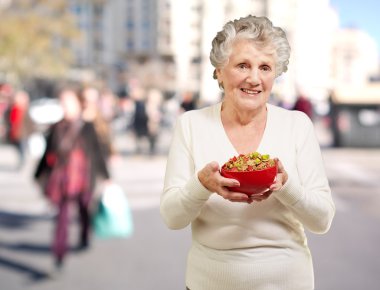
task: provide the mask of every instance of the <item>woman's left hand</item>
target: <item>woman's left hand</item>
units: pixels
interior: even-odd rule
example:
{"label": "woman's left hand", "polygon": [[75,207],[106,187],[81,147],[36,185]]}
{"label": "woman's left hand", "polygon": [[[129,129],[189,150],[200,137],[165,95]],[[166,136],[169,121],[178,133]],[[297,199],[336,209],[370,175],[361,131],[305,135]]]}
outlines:
{"label": "woman's left hand", "polygon": [[275,191],[277,191],[281,189],[287,181],[288,179],[288,175],[281,161],[277,158],[275,158],[275,162],[276,161],[278,166],[277,175],[274,183],[270,186],[270,190]]}
{"label": "woman's left hand", "polygon": [[280,160],[277,158],[274,160],[277,162],[278,166],[277,175],[274,182],[269,188],[270,189],[261,194],[255,194],[250,196],[250,200],[253,201],[261,201],[266,199],[274,192],[272,191],[277,191],[281,189],[288,179],[288,175],[283,165]]}

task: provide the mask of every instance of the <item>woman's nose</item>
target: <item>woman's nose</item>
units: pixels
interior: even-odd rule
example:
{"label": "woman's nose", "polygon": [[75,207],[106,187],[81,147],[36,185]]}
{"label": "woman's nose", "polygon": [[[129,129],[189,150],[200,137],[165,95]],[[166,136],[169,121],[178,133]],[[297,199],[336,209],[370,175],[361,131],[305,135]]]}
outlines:
{"label": "woman's nose", "polygon": [[259,84],[260,80],[259,75],[259,71],[256,69],[252,69],[252,71],[251,69],[247,78],[247,82],[248,82],[254,85]]}

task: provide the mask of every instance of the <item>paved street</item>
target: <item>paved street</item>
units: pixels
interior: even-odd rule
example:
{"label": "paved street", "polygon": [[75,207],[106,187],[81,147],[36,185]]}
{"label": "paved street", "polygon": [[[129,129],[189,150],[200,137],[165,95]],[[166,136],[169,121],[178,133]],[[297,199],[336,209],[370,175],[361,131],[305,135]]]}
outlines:
{"label": "paved street", "polygon": [[[10,171],[15,155],[11,148],[0,146],[0,290],[11,290],[32,289],[41,290],[60,289],[96,290],[113,289],[150,290],[154,289],[171,290],[184,289],[184,276],[186,253],[190,243],[190,230],[178,231],[169,231],[162,223],[158,208],[165,167],[165,154],[158,157],[136,156],[126,154],[112,165],[113,179],[123,186],[131,204],[135,225],[135,234],[128,240],[106,240],[94,239],[90,250],[86,252],[75,251],[75,239],[76,225],[73,219],[70,244],[72,248],[63,272],[58,275],[52,275],[52,262],[49,249],[52,227],[52,212],[30,178],[35,162],[31,159],[21,172]],[[377,249],[380,242],[379,224],[380,220],[380,182],[378,177],[380,172],[380,150],[326,149],[323,152],[337,207],[337,214],[330,232],[321,236],[308,233],[310,245],[314,259],[317,290],[375,290],[379,289],[380,253]]]}

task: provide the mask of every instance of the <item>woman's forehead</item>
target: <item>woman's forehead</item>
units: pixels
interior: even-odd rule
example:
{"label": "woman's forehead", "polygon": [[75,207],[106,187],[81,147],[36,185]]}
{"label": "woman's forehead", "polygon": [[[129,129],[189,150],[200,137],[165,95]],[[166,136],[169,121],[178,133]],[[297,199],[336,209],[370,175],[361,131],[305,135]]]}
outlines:
{"label": "woman's forehead", "polygon": [[276,54],[274,49],[269,46],[257,46],[254,42],[250,41],[245,41],[243,42],[237,42],[232,45],[230,55],[227,63],[232,60],[236,60],[237,59],[242,60],[246,60],[248,61],[254,59],[259,59],[266,62],[275,62]]}
{"label": "woman's forehead", "polygon": [[248,53],[254,51],[261,54],[265,55],[269,57],[274,57],[275,55],[275,51],[274,47],[270,44],[266,44],[249,39],[237,39],[232,43],[231,48],[236,54],[237,51],[245,53],[246,52]]}

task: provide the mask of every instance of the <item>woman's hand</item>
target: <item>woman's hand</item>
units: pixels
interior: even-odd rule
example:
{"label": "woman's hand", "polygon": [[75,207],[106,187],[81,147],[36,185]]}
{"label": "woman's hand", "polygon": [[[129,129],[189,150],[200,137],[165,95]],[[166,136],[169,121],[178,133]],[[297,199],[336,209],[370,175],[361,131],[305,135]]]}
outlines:
{"label": "woman's hand", "polygon": [[256,201],[262,201],[268,198],[273,192],[273,191],[277,191],[281,189],[282,187],[286,182],[288,178],[288,175],[283,165],[279,159],[275,158],[276,163],[277,161],[278,168],[276,178],[274,182],[270,187],[269,190],[266,191],[260,194],[255,194],[250,196],[250,198],[251,202]]}
{"label": "woman's hand", "polygon": [[277,158],[275,158],[276,163],[277,161],[278,166],[277,175],[274,183],[270,186],[270,190],[272,191],[276,191],[280,190],[287,181],[288,179],[288,175],[281,161]]}
{"label": "woman's hand", "polygon": [[246,203],[250,201],[248,196],[243,193],[233,192],[228,189],[228,187],[236,187],[241,186],[237,180],[223,177],[219,171],[219,167],[218,163],[214,161],[206,165],[203,169],[198,172],[198,178],[202,185],[212,192],[216,192],[217,194],[230,201],[235,202],[244,202]]}

